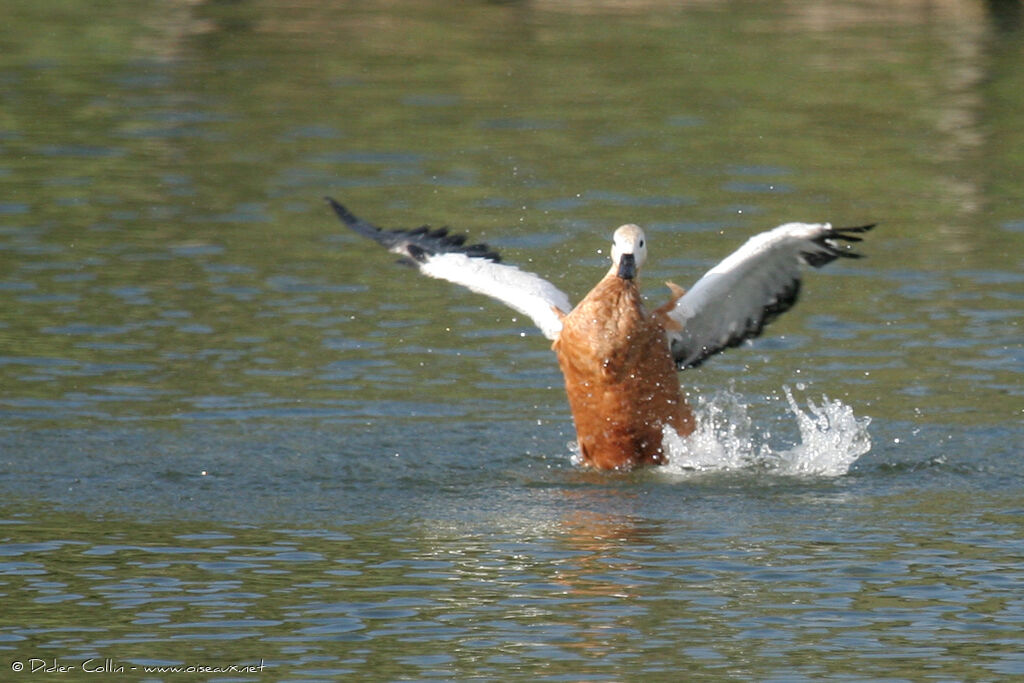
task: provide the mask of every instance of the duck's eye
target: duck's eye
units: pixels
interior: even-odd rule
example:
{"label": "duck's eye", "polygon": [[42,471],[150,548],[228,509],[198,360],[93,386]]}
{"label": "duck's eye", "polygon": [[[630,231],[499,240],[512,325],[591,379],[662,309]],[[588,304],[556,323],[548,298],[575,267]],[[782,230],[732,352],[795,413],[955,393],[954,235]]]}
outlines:
{"label": "duck's eye", "polygon": [[639,243],[639,247],[642,248],[644,247],[645,243],[645,242],[642,238]]}

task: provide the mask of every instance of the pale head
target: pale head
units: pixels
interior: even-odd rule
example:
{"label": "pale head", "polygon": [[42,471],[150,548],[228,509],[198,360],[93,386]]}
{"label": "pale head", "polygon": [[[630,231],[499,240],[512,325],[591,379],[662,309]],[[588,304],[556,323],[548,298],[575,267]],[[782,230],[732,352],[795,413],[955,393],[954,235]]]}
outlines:
{"label": "pale head", "polygon": [[642,229],[634,224],[625,224],[616,229],[613,235],[613,242],[611,250],[612,267],[611,272],[624,279],[633,279],[646,260],[647,252],[645,235]]}

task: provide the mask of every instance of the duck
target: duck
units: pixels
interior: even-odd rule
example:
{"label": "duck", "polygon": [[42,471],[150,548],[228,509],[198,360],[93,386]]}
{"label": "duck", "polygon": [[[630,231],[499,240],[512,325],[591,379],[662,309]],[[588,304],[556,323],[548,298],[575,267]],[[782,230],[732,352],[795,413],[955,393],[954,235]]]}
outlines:
{"label": "duck", "polygon": [[624,470],[667,464],[666,432],[686,438],[696,430],[696,419],[679,380],[680,372],[699,366],[710,357],[761,335],[766,325],[796,305],[805,268],[819,268],[840,258],[855,259],[863,256],[852,248],[876,223],[838,228],[828,223],[789,222],[749,238],[742,246],[699,278],[688,291],[668,281],[669,299],[649,312],[639,288],[639,274],[648,257],[646,233],[637,224],[623,224],[613,232],[608,271],[574,307],[565,293],[541,276],[503,262],[501,255],[485,243],[469,243],[465,235],[451,233],[448,228],[382,229],[362,219],[330,196],[326,200],[342,223],[357,234],[374,241],[428,277],[449,281],[501,302],[530,319],[551,345],[563,376],[582,466],[602,470]]}

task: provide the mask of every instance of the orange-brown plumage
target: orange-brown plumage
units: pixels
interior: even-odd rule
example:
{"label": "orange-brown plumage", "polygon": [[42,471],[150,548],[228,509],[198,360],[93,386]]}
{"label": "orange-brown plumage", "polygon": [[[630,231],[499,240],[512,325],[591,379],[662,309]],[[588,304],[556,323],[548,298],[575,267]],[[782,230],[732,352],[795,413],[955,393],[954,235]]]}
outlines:
{"label": "orange-brown plumage", "polygon": [[[683,437],[695,430],[693,414],[682,393],[666,334],[667,320],[661,308],[652,315],[646,312],[633,272],[623,278],[618,259],[613,253],[613,268],[571,312],[562,318],[562,329],[553,345],[563,374],[583,462],[599,469],[627,468],[666,462],[662,444],[664,427],[670,427]],[[682,292],[673,288],[673,303]],[[638,248],[644,247],[641,234]]]}

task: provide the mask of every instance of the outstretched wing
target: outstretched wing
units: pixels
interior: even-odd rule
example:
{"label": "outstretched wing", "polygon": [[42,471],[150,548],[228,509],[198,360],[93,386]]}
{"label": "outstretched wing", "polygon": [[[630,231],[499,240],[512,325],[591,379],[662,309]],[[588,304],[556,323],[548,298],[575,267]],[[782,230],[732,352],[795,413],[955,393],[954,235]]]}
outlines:
{"label": "outstretched wing", "polygon": [[430,277],[447,280],[498,300],[530,318],[547,338],[554,340],[561,329],[561,319],[555,309],[564,314],[572,309],[566,294],[549,282],[536,275],[502,263],[499,255],[484,244],[465,245],[466,236],[449,234],[446,228],[431,229],[426,226],[410,230],[383,230],[357,217],[334,199],[326,198],[341,221],[354,231],[379,243]]}
{"label": "outstretched wing", "polygon": [[672,354],[679,369],[697,366],[707,357],[759,335],[766,325],[795,304],[800,290],[802,266],[821,267],[838,258],[860,258],[843,242],[860,242],[858,235],[872,229],[875,224],[845,228],[832,228],[830,224],[789,223],[752,237],[739,249],[705,274],[675,305],[667,314],[682,330],[668,333]]}

